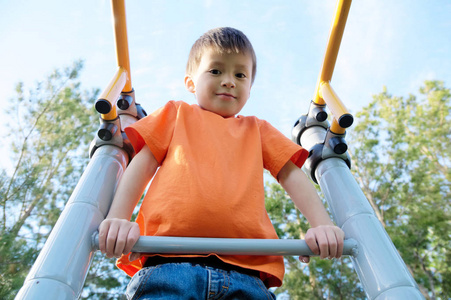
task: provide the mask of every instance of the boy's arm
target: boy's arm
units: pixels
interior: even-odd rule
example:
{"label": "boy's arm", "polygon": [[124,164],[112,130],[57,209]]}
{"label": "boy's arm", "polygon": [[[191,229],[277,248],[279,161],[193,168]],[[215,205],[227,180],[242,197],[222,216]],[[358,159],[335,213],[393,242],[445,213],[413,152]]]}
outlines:
{"label": "boy's arm", "polygon": [[[281,170],[278,175],[278,179],[281,185],[290,196],[296,206],[307,219],[312,227],[306,232],[305,240],[312,252],[318,255],[322,258],[339,258],[342,254],[343,248],[344,232],[339,228],[334,225],[320,199],[314,187],[309,180],[305,173],[292,162],[288,161]],[[299,258],[305,262],[309,262],[309,258],[303,256]]]}
{"label": "boy's arm", "polygon": [[155,173],[159,165],[153,154],[147,146],[144,146],[138,154],[132,160],[123,175],[116,192],[110,209],[106,218],[99,226],[99,248],[102,253],[106,253],[106,257],[119,257],[123,254],[128,254],[140,236],[140,232],[138,224],[130,221],[133,211],[144,191],[147,185]]}

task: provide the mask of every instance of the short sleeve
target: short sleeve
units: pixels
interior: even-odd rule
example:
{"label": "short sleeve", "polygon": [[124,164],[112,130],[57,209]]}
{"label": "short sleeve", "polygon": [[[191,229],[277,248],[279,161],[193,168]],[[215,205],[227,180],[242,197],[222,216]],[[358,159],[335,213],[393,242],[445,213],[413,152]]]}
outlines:
{"label": "short sleeve", "polygon": [[125,132],[137,154],[142,149],[144,145],[147,145],[161,166],[161,164],[165,158],[170,143],[172,139],[175,123],[177,116],[177,108],[174,102],[170,101],[163,107],[157,110],[151,114],[131,125],[125,128]]}
{"label": "short sleeve", "polygon": [[263,120],[259,120],[263,159],[264,168],[268,170],[275,179],[283,166],[290,160],[301,169],[308,156],[308,151],[290,140],[269,123]]}

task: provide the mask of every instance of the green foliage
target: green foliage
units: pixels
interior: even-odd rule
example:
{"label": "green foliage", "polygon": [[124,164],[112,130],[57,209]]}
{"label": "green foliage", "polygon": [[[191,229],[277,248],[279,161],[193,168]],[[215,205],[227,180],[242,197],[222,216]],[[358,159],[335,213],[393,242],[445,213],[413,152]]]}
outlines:
{"label": "green foliage", "polygon": [[[385,227],[426,297],[432,299],[448,299],[451,293],[450,214],[451,174],[450,170],[451,128],[450,106],[451,92],[440,82],[427,81],[420,91],[421,99],[411,95],[407,98],[390,96],[386,90],[374,97],[373,101],[358,114],[355,128],[351,129],[348,139],[352,152],[354,174],[381,222]],[[78,62],[63,71],[56,71],[44,82],[38,83],[36,88],[26,91],[22,83],[17,85],[17,96],[11,100],[7,113],[14,121],[9,124],[7,140],[11,142],[13,170],[0,170],[0,299],[13,299],[61,212],[88,161],[88,145],[97,126],[97,116],[92,107],[98,91],[82,91],[77,79],[82,63]],[[286,257],[286,274],[283,287],[276,289],[276,294],[287,295],[292,299],[364,299],[365,295],[348,258],[330,261],[313,258],[308,265],[302,264],[294,257]],[[306,220],[296,209],[281,187],[273,182],[266,185],[266,206],[279,238],[303,238],[309,226]],[[123,289],[129,279],[114,266],[114,261],[96,253],[81,296],[84,299],[123,299]]]}
{"label": "green foliage", "polygon": [[421,99],[411,94],[408,98],[390,96],[386,90],[374,97],[372,102],[357,115],[357,126],[351,131],[350,144],[353,149],[354,174],[374,209],[379,219],[386,228],[395,245],[417,281],[424,295],[428,298],[435,299],[439,298],[446,299],[450,296],[450,241],[451,223],[450,208],[451,174],[450,170],[451,138],[451,97],[450,90],[444,87],[443,82],[433,81],[426,81],[424,86],[419,89]]}
{"label": "green foliage", "polygon": [[[433,81],[426,81],[424,86],[419,89],[420,98],[410,94],[407,98],[391,96],[386,90],[375,96],[370,104],[357,114],[356,126],[349,131],[348,142],[352,153],[353,173],[373,208],[416,280],[424,296],[428,299],[449,299],[451,295],[451,263],[450,244],[451,221],[450,210],[451,178],[450,163],[451,145],[451,96],[450,89],[444,87],[443,82]],[[331,261],[313,258],[308,265],[302,264],[295,258],[289,256],[286,260],[287,271],[282,288],[277,288],[276,293],[286,295],[291,299],[365,299],[364,294],[348,258]],[[308,227],[307,221],[299,213],[279,185],[274,183],[266,185],[266,206],[278,234],[282,238],[302,238]]]}
{"label": "green foliage", "polygon": [[99,90],[82,91],[77,79],[83,63],[77,61],[74,65],[63,70],[56,70],[45,81],[37,83],[36,87],[26,90],[23,84],[19,83],[16,88],[17,95],[9,103],[9,107],[6,112],[10,119],[5,140],[10,142],[13,165],[13,170],[3,170],[0,174],[0,290],[0,299],[13,299],[58,218],[88,162],[88,148],[98,124],[97,117],[93,106]]}
{"label": "green foliage", "polygon": [[[365,299],[364,294],[353,269],[349,258],[343,258],[339,260],[322,260],[318,258],[312,258],[308,265],[300,262],[297,257],[285,257],[285,261],[286,273],[282,287],[276,289],[276,294],[287,294],[292,299]],[[303,239],[306,232],[310,227],[306,219],[301,215],[280,185],[276,183],[266,183],[266,207],[279,238],[290,239]]]}
{"label": "green foliage", "polygon": [[84,288],[82,293],[80,299],[99,300],[114,300],[125,299],[124,290],[125,292],[125,286],[128,284],[129,278],[115,266],[116,258],[109,259],[99,252],[96,252],[90,270],[86,279]]}

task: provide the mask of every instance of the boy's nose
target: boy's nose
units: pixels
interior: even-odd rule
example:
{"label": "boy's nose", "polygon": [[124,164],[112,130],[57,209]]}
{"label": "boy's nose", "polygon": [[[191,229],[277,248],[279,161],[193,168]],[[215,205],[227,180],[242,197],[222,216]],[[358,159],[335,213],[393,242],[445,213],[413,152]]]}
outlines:
{"label": "boy's nose", "polygon": [[235,88],[235,84],[233,80],[234,79],[228,78],[224,78],[224,80],[222,82],[222,86],[228,88]]}

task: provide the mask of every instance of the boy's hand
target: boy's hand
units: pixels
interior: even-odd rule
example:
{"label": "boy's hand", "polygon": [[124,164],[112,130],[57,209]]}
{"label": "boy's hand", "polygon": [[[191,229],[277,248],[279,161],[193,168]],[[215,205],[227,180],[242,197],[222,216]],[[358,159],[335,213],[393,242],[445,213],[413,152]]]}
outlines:
{"label": "boy's hand", "polygon": [[[344,237],[344,233],[339,227],[335,226],[325,225],[320,225],[322,226],[315,227],[308,230],[305,236],[305,240],[307,244],[313,253],[320,256],[322,259],[327,258],[340,258],[343,252]],[[309,256],[300,256],[299,258],[301,262],[307,263],[311,260]]]}
{"label": "boy's hand", "polygon": [[[113,218],[111,219],[106,219],[99,225],[99,250],[109,258],[115,257],[118,258],[123,254],[128,254],[140,237],[140,231],[137,223],[122,219]],[[131,253],[129,260],[132,261],[138,259],[141,255],[138,253]]]}

